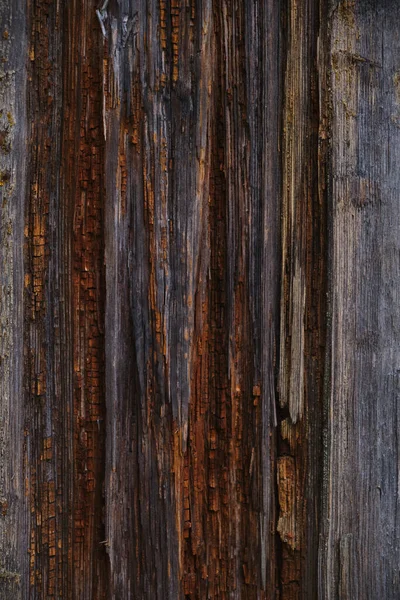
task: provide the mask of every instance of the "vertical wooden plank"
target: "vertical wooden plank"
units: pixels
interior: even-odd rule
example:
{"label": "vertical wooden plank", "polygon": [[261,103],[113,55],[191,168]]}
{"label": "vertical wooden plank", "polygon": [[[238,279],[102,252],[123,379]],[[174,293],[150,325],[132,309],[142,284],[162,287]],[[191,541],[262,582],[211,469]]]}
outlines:
{"label": "vertical wooden plank", "polygon": [[23,390],[23,347],[21,334],[23,319],[23,215],[25,202],[27,129],[26,122],[26,15],[24,2],[3,0],[0,4],[0,175],[0,598],[25,598],[28,582],[28,558],[26,552],[28,544],[28,517],[23,470],[23,411],[24,407]]}
{"label": "vertical wooden plank", "polygon": [[342,1],[331,7],[330,36],[325,57],[330,74],[331,137],[330,142],[329,186],[331,239],[330,244],[330,329],[328,355],[329,388],[327,393],[325,495],[323,542],[321,546],[321,598],[397,598],[400,588],[398,564],[400,532],[396,516],[399,506],[398,438],[399,360],[398,342],[399,320],[398,284],[399,266],[399,174],[398,77],[400,46],[398,31],[399,7],[397,3],[384,1],[374,3]]}
{"label": "vertical wooden plank", "polygon": [[99,6],[92,0],[14,2],[0,1],[1,29],[0,150],[0,596],[6,598],[247,598],[397,598],[399,589],[398,464],[398,248],[399,38],[397,31],[400,9],[394,1],[364,2],[199,0],[110,0]]}
{"label": "vertical wooden plank", "polygon": [[[140,2],[135,13],[128,2],[107,7],[104,71],[107,205],[106,216],[106,246],[107,302],[106,327],[108,430],[107,499],[107,536],[109,540],[113,597],[131,593],[161,598],[178,598],[180,581],[183,577],[183,537],[185,513],[183,498],[188,482],[185,478],[184,455],[187,445],[192,356],[195,348],[194,313],[195,302],[201,302],[207,262],[199,242],[206,237],[209,98],[209,74],[204,71],[201,51],[209,38],[212,25],[209,2],[200,7],[201,25],[196,26],[197,5],[159,2]],[[124,523],[122,537],[119,524]]]}
{"label": "vertical wooden plank", "polygon": [[319,1],[299,2],[294,0],[287,3],[287,12],[283,27],[285,47],[284,82],[284,107],[282,125],[282,261],[280,309],[279,404],[278,421],[278,467],[277,474],[279,513],[277,528],[281,542],[281,559],[280,578],[282,598],[315,598],[317,593],[317,553],[319,529],[320,481],[322,471],[321,452],[322,408],[322,393],[323,389],[327,266],[326,261],[326,202],[319,178],[319,160],[323,160],[321,149],[323,142],[318,136],[320,94],[318,89],[317,48],[319,29]]}
{"label": "vertical wooden plank", "polygon": [[[262,257],[260,279],[262,303],[261,314],[254,313],[253,332],[260,328],[261,350],[260,348],[262,387],[260,426],[260,471],[258,483],[261,487],[262,509],[260,516],[260,538],[262,587],[266,590],[266,598],[279,598],[279,582],[280,556],[276,533],[277,519],[277,491],[276,484],[277,462],[277,398],[276,382],[279,348],[279,289],[281,194],[282,185],[281,158],[282,87],[283,83],[282,72],[283,59],[282,52],[283,35],[282,26],[283,11],[280,2],[271,1],[267,3],[261,2],[256,15],[259,26],[258,40],[261,57],[260,69],[255,64],[252,79],[258,74],[261,93],[258,109],[262,133],[261,142],[261,171],[259,175],[260,195],[259,200],[262,218],[261,251]],[[253,144],[259,138],[258,126],[253,135]],[[249,86],[249,108],[253,102],[253,97]],[[250,297],[257,297],[257,288],[250,291]],[[257,164],[257,152],[253,152],[252,163]],[[255,247],[251,253],[252,258],[258,254]],[[254,228],[257,222],[257,215],[255,211]],[[254,39],[252,30],[248,39]]]}
{"label": "vertical wooden plank", "polygon": [[132,595],[153,597],[276,598],[274,415],[275,411],[274,376],[278,297],[279,115],[279,5],[258,2],[249,8],[238,2],[140,2],[135,9],[128,3],[109,3],[99,15],[104,34],[104,122],[106,142],[106,282],[107,508],[107,544],[111,563],[111,597]]}
{"label": "vertical wooden plank", "polygon": [[[105,421],[104,308],[105,279],[104,266],[104,207],[105,197],[102,74],[103,43],[98,34],[98,20],[95,13],[96,3],[92,0],[83,2],[75,0],[64,4],[65,34],[63,53],[63,112],[61,170],[61,216],[67,229],[62,242],[70,264],[71,274],[65,282],[65,302],[70,312],[70,340],[73,362],[71,431],[67,442],[71,447],[73,459],[72,514],[73,520],[71,558],[73,573],[71,596],[75,598],[96,598],[100,600],[108,597],[108,565],[104,520]],[[62,276],[62,262],[58,267]],[[62,334],[68,340],[67,330]]]}
{"label": "vertical wooden plank", "polygon": [[24,406],[26,451],[25,460],[30,516],[30,565],[29,598],[107,598],[107,566],[104,542],[102,483],[104,475],[104,356],[103,226],[103,137],[101,107],[101,46],[96,35],[98,26],[93,2],[54,3],[41,0],[29,5],[29,24],[30,28],[28,101],[29,131],[29,193],[25,216],[25,372],[26,400]]}

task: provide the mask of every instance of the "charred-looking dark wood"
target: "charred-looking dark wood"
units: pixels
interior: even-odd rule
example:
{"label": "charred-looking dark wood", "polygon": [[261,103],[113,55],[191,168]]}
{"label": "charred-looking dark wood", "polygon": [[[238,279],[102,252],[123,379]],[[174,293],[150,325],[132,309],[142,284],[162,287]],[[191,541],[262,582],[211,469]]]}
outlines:
{"label": "charred-looking dark wood", "polygon": [[393,1],[265,0],[0,0],[0,600],[58,599],[83,600],[355,600],[400,598],[398,498],[398,285],[400,69],[399,7]]}
{"label": "charred-looking dark wood", "polygon": [[102,43],[99,36],[97,19],[92,1],[55,3],[42,0],[30,5],[29,79],[27,105],[29,145],[28,186],[25,229],[25,458],[25,473],[30,520],[29,559],[30,565],[29,598],[107,598],[107,559],[105,549],[103,486],[104,471],[105,417],[104,373],[104,269],[103,265],[104,165],[104,145],[102,107]]}
{"label": "charred-looking dark wood", "polygon": [[275,598],[274,473],[274,352],[277,320],[279,160],[278,145],[279,113],[278,69],[279,5],[256,2],[252,9],[241,2],[208,2],[139,3],[135,12],[128,2],[107,6],[104,70],[107,205],[106,210],[106,386],[107,408],[106,518],[112,596],[124,598],[130,589],[140,598]]}

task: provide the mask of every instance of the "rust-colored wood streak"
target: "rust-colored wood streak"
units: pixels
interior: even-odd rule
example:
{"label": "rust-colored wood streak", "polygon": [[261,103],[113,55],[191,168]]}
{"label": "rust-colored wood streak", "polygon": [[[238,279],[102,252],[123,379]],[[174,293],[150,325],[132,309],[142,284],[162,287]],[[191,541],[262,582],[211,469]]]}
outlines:
{"label": "rust-colored wood streak", "polygon": [[389,0],[0,0],[0,600],[377,600],[400,598],[398,498],[398,231],[400,84],[399,6]]}
{"label": "rust-colored wood streak", "polygon": [[104,209],[104,143],[102,113],[102,44],[98,34],[98,24],[92,2],[53,3],[44,0],[31,4],[29,15],[30,31],[28,104],[29,134],[29,194],[27,203],[25,233],[25,351],[26,385],[25,466],[30,507],[30,597],[47,598],[107,598],[107,565],[104,541],[103,493],[105,424],[104,367],[103,221]]}
{"label": "rust-colored wood streak", "polygon": [[[205,2],[139,4],[135,13],[128,3],[109,4],[105,45],[104,76],[106,144],[106,266],[107,310],[106,314],[107,398],[107,535],[112,576],[111,591],[119,598],[132,588],[138,597],[171,598],[181,597],[258,598],[275,597],[274,472],[270,423],[275,403],[273,378],[277,296],[277,251],[278,197],[266,191],[278,187],[278,90],[264,87],[268,59],[278,81],[278,7],[267,13],[260,2],[250,10],[243,3]],[[263,142],[268,131],[269,155]],[[268,272],[262,281],[262,269],[268,263]]]}

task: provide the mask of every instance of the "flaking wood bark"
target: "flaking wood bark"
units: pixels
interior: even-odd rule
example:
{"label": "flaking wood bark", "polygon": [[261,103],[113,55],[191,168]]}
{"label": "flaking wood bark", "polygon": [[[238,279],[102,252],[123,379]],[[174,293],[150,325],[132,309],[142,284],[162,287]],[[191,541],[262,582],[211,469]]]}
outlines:
{"label": "flaking wood bark", "polygon": [[394,1],[266,0],[111,0],[98,4],[93,0],[0,0],[0,599],[151,599],[394,599],[399,597],[398,452],[398,245],[400,46],[397,31],[400,9]]}

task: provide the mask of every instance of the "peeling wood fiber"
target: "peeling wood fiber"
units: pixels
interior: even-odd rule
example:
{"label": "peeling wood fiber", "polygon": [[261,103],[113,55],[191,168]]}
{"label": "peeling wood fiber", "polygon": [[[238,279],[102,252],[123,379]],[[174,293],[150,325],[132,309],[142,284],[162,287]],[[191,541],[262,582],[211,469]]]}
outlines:
{"label": "peeling wood fiber", "polygon": [[0,600],[56,599],[83,600],[313,600],[399,598],[398,449],[398,243],[400,48],[397,26],[400,10],[394,1],[340,0],[107,0],[0,0]]}

